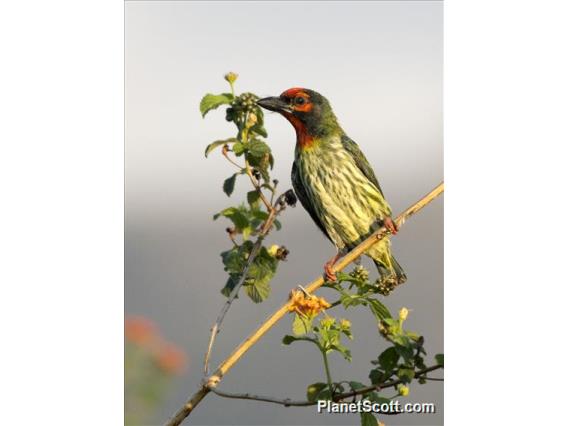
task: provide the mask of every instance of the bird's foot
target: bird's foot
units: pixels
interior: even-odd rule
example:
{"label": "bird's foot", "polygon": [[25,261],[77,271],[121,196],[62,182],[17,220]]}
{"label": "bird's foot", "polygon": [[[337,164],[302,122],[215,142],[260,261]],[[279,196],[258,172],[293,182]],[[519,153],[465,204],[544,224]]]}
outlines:
{"label": "bird's foot", "polygon": [[331,282],[337,281],[337,277],[334,270],[333,271],[334,266],[338,259],[342,256],[341,251],[337,251],[339,252],[327,262],[324,265],[324,277],[326,281],[330,281]]}
{"label": "bird's foot", "polygon": [[384,219],[383,224],[385,227],[391,234],[396,235],[398,231],[398,227],[391,217],[388,217]]}
{"label": "bird's foot", "polygon": [[337,277],[334,270],[333,269],[333,263],[329,262],[327,262],[324,266],[324,274],[325,280],[331,282],[335,282],[337,279]]}

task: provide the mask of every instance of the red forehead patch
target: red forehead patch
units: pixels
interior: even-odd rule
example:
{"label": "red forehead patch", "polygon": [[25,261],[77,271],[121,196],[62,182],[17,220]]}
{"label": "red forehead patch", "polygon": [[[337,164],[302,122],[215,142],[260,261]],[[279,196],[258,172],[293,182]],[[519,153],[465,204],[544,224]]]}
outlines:
{"label": "red forehead patch", "polygon": [[298,96],[303,96],[301,97],[309,98],[309,95],[304,91],[307,89],[302,88],[294,87],[296,88],[291,88],[285,91],[281,94],[282,97],[291,98]]}

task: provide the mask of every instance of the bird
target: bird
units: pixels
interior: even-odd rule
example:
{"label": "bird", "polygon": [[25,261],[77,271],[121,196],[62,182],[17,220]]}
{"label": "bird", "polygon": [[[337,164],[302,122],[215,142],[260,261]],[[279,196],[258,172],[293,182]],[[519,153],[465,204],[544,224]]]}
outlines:
{"label": "bird", "polygon": [[[283,92],[280,96],[266,97],[257,101],[258,105],[270,111],[278,113],[288,120],[296,131],[296,143],[291,175],[292,185],[301,204],[322,232],[336,246],[336,254],[324,264],[324,276],[329,281],[336,281],[337,277],[333,268],[338,260],[376,230],[383,226],[392,234],[396,234],[399,229],[391,217],[391,210],[373,170],[360,148],[342,129],[329,101],[319,93],[310,89],[295,87]],[[393,287],[406,282],[406,274],[391,253],[390,238],[385,237],[370,248],[365,254],[372,259],[378,270],[381,282]]]}

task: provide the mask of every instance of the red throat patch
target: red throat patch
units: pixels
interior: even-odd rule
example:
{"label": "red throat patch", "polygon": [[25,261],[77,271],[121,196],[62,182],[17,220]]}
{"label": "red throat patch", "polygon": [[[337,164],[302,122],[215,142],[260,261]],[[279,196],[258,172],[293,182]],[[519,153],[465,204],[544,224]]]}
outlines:
{"label": "red throat patch", "polygon": [[282,113],[286,119],[291,123],[294,128],[296,132],[297,138],[297,144],[303,149],[310,147],[313,143],[314,139],[308,132],[306,127],[302,121],[298,118],[292,114],[287,112]]}

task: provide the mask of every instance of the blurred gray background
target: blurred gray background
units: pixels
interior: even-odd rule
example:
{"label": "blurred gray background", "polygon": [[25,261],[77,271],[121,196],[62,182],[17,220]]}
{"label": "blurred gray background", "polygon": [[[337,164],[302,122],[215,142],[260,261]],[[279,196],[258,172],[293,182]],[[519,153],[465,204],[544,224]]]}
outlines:
{"label": "blurred gray background", "polygon": [[[218,153],[205,160],[203,150],[210,141],[233,136],[234,126],[225,121],[222,109],[201,119],[198,104],[205,92],[219,93],[229,90],[222,74],[231,70],[240,74],[236,92],[252,91],[261,96],[276,95],[289,87],[302,86],[319,91],[329,99],[344,129],[363,148],[395,213],[400,212],[443,180],[442,115],[442,2],[416,1],[386,2],[164,2],[134,1],[126,3],[125,65],[126,127],[126,314],[144,315],[157,322],[167,338],[183,347],[190,356],[189,372],[178,380],[156,418],[156,425],[164,422],[198,386],[210,327],[225,299],[219,292],[226,279],[219,254],[229,246],[224,230],[226,223],[212,221],[213,214],[243,197],[248,188],[243,179],[230,200],[221,191],[222,182],[232,172]],[[409,221],[393,241],[394,252],[410,279],[385,301],[394,313],[404,305],[411,309],[407,327],[425,335],[430,362],[435,353],[443,352],[443,199],[439,199]],[[285,212],[282,231],[272,234],[269,242],[285,245],[291,251],[288,261],[280,265],[269,301],[257,306],[244,297],[233,306],[219,336],[212,363],[216,365],[269,314],[285,300],[291,288],[315,279],[334,250],[300,206]],[[248,392],[301,399],[307,384],[324,379],[319,353],[307,345],[281,346],[281,337],[290,331],[290,318],[279,323],[225,378],[220,388],[229,391]],[[318,415],[314,407],[287,408],[270,404],[222,399],[210,394],[190,417],[193,425],[358,425],[358,415]],[[350,311],[355,339],[351,344],[354,362],[348,363],[338,356],[331,357],[334,379],[356,379],[366,383],[371,364],[384,347],[369,313]],[[279,115],[267,114],[266,125],[276,161],[273,176],[281,181],[280,189],[289,188],[295,138],[293,128]],[[405,415],[381,417],[389,425],[442,425],[443,383],[433,382],[412,386],[408,401],[435,402],[438,412],[434,415]]]}

